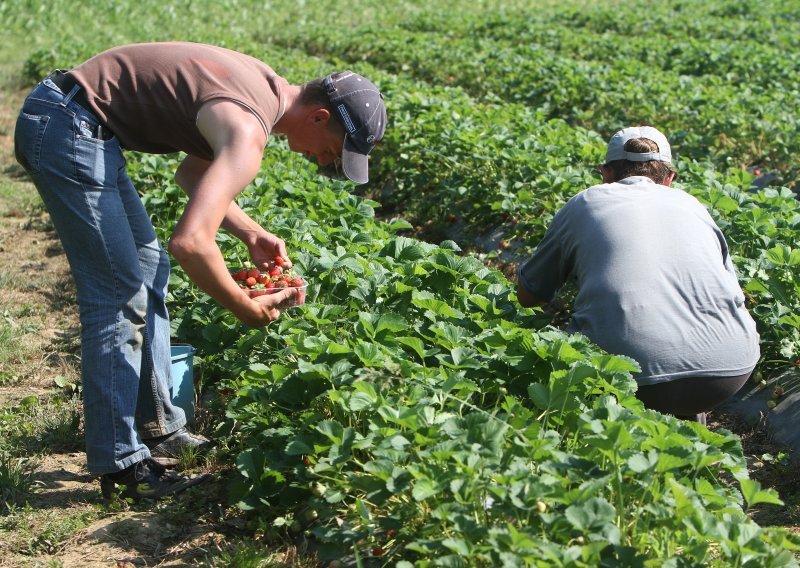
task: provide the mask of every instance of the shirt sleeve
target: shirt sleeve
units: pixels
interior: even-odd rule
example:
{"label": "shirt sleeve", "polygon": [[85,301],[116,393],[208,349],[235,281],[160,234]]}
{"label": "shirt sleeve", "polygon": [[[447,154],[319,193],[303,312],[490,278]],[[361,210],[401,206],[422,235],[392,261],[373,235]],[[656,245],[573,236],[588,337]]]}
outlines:
{"label": "shirt sleeve", "polygon": [[564,284],[572,271],[572,258],[570,240],[569,214],[570,208],[569,203],[556,213],[542,240],[539,244],[534,254],[520,265],[518,269],[518,282],[526,290],[539,299],[545,302],[551,301],[557,292]]}

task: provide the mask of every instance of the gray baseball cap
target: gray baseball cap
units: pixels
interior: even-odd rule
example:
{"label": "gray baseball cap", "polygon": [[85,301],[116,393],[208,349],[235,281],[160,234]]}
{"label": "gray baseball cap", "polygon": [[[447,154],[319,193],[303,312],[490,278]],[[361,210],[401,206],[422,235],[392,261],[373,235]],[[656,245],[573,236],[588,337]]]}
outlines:
{"label": "gray baseball cap", "polygon": [[[613,135],[609,142],[605,159],[605,163],[618,160],[627,160],[641,162],[651,161],[672,162],[671,148],[667,139],[660,131],[653,127],[645,126],[624,128]],[[638,153],[625,151],[624,146],[630,139],[643,138],[653,141],[658,147],[658,152]]]}
{"label": "gray baseball cap", "polygon": [[350,71],[344,71],[328,75],[322,82],[337,116],[344,126],[346,131],[342,154],[342,169],[347,178],[356,183],[361,184],[368,182],[368,154],[383,137],[386,126],[386,110],[383,100],[383,96],[374,84],[362,76]]}

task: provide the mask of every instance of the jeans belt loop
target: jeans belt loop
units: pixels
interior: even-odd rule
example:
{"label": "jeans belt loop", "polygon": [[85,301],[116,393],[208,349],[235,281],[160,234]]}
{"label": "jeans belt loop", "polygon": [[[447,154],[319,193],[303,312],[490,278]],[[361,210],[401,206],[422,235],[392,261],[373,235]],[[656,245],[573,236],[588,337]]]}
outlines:
{"label": "jeans belt loop", "polygon": [[71,100],[80,106],[85,110],[94,114],[89,104],[84,90],[80,85],[67,71],[59,70],[54,70],[48,77],[62,92],[66,97],[63,104],[67,104]]}

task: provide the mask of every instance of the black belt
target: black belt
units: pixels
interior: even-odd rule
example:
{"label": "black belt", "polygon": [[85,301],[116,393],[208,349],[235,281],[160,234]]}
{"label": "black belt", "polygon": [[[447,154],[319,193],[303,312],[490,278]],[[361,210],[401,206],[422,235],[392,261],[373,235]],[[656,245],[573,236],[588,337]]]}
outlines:
{"label": "black belt", "polygon": [[48,77],[66,96],[72,90],[74,86],[78,85],[80,88],[76,93],[71,100],[75,102],[89,112],[93,112],[88,102],[85,91],[74,78],[69,73],[62,71],[55,71]]}

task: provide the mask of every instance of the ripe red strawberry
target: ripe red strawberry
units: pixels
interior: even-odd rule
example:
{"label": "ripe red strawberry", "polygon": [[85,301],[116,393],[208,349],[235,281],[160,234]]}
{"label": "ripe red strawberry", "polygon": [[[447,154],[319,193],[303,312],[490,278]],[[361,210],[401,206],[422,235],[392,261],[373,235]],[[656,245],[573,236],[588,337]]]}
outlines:
{"label": "ripe red strawberry", "polygon": [[280,277],[283,271],[282,268],[278,266],[273,266],[269,271],[269,276],[274,278],[275,277]]}
{"label": "ripe red strawberry", "polygon": [[289,285],[293,287],[300,287],[304,285],[303,279],[299,277],[296,277],[292,278]]}
{"label": "ripe red strawberry", "polygon": [[247,277],[247,271],[242,269],[233,274],[233,279],[237,281],[242,281],[246,279]]}
{"label": "ripe red strawberry", "polygon": [[285,261],[283,257],[279,256],[275,258],[273,262],[278,267],[284,267],[285,265]]}
{"label": "ripe red strawberry", "polygon": [[265,284],[268,280],[269,282],[269,278],[268,276],[264,274],[260,274],[257,278],[256,276],[256,280],[258,283]]}
{"label": "ripe red strawberry", "polygon": [[286,281],[282,279],[278,279],[280,280],[275,281],[274,286],[276,288],[282,288],[286,287]]}
{"label": "ripe red strawberry", "polygon": [[257,281],[256,282],[256,278],[252,277],[248,277],[245,282],[246,285],[251,288],[256,285]]}
{"label": "ripe red strawberry", "polygon": [[275,284],[269,280],[266,280],[264,283],[265,288],[267,289],[271,289],[275,288]]}
{"label": "ripe red strawberry", "polygon": [[383,548],[379,546],[376,546],[372,548],[372,555],[378,557],[383,556],[385,552]]}
{"label": "ripe red strawberry", "polygon": [[255,268],[254,268],[247,271],[247,277],[257,278],[260,274],[259,270]]}

